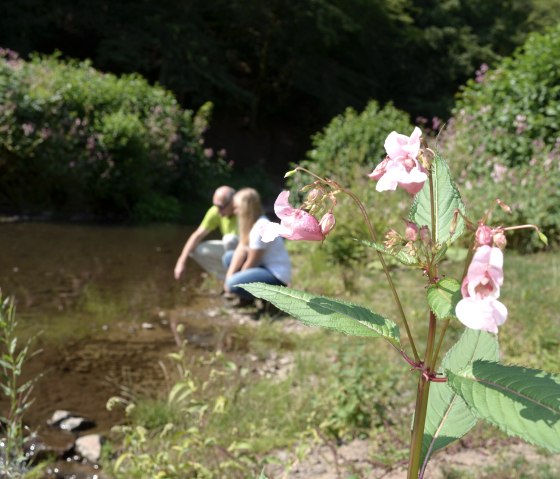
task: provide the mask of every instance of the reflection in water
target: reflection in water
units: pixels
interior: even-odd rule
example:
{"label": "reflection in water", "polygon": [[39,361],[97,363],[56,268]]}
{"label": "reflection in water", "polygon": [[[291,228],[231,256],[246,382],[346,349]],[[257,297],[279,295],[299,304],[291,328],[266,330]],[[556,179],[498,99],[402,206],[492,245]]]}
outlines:
{"label": "reflection in water", "polygon": [[[169,308],[181,303],[185,298],[185,282],[178,283],[173,278],[173,267],[185,239],[190,232],[189,228],[183,226],[161,225],[135,227],[40,223],[0,224],[0,285],[2,296],[15,295],[19,318],[57,317],[62,313],[106,304],[117,304],[127,309],[131,316],[142,310],[156,307]],[[198,281],[200,270],[193,262],[189,262],[186,282]]]}

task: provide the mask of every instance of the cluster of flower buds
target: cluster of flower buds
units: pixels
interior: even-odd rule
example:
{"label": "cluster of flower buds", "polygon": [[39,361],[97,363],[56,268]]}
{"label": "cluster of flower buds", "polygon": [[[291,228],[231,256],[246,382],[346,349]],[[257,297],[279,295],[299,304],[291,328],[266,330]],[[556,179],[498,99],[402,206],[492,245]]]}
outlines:
{"label": "cluster of flower buds", "polygon": [[[291,206],[289,202],[289,191],[284,191],[280,193],[274,205],[274,209],[275,213],[280,220],[280,223],[269,222],[261,229],[261,237],[264,242],[268,242],[272,241],[279,236],[292,240],[323,241],[333,228],[335,227],[336,221],[332,211],[335,205],[334,194],[330,193],[326,193],[320,188],[313,188],[309,193],[306,202],[298,209]],[[327,199],[331,202],[330,208],[322,217],[320,221],[313,215],[324,208],[324,203]]]}
{"label": "cluster of flower buds", "polygon": [[477,247],[484,246],[495,246],[503,250],[505,249],[507,242],[505,235],[504,229],[502,227],[492,228],[486,225],[481,222],[478,227],[475,233],[475,242]]}
{"label": "cluster of flower buds", "polygon": [[402,251],[411,256],[417,256],[419,248],[425,247],[431,249],[433,245],[430,231],[427,226],[420,226],[408,220],[404,220],[405,224],[404,236],[393,229],[389,230],[386,234],[384,244],[387,249],[392,252],[395,253]]}

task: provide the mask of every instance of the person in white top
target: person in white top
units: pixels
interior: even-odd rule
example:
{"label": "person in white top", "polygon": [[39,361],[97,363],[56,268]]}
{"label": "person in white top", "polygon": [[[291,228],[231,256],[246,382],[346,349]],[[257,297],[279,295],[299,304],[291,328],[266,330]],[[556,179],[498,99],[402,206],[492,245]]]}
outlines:
{"label": "person in white top", "polygon": [[253,296],[238,285],[256,282],[261,282],[273,285],[281,285],[285,286],[291,282],[291,266],[290,259],[282,238],[278,237],[273,241],[265,243],[261,238],[261,230],[270,220],[263,213],[260,197],[257,191],[251,188],[245,188],[238,191],[233,197],[233,208],[238,220],[239,244],[235,250],[226,252],[223,257],[224,265],[227,271],[224,286],[225,292],[237,295],[240,300],[240,304],[248,304],[254,300]]}

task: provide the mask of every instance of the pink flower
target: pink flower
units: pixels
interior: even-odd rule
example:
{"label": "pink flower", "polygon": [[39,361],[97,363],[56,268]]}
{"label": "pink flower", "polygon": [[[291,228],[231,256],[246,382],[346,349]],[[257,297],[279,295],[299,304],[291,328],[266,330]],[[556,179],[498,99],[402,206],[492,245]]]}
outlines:
{"label": "pink flower", "polygon": [[500,297],[500,288],[503,283],[503,253],[499,248],[483,245],[476,250],[461,289],[463,298],[456,306],[456,316],[467,327],[494,333],[498,333],[498,326],[502,325],[507,319],[507,308],[496,299]]}
{"label": "pink flower", "polygon": [[[279,236],[293,240],[301,240],[320,241],[324,240],[326,233],[324,233],[319,223],[315,217],[303,210],[293,208],[289,203],[289,191],[283,191],[279,195],[274,205],[275,214],[281,219],[281,224],[269,222],[261,228],[261,238],[263,242],[270,242]],[[325,223],[332,223],[331,230],[334,225],[334,217],[327,221],[324,216]],[[325,224],[325,228],[329,225]]]}
{"label": "pink flower", "polygon": [[421,131],[417,126],[410,137],[400,134],[394,131],[390,133],[385,141],[384,146],[388,156],[379,164],[369,176],[370,178],[378,181],[376,188],[377,191],[395,190],[398,185],[411,194],[416,194],[422,189],[423,185],[427,178],[426,169],[419,163],[417,158],[420,150],[420,143]]}
{"label": "pink flower", "polygon": [[412,222],[405,220],[406,225],[405,232],[405,239],[408,241],[416,241],[418,238],[419,233],[419,229],[417,225],[413,222]]}

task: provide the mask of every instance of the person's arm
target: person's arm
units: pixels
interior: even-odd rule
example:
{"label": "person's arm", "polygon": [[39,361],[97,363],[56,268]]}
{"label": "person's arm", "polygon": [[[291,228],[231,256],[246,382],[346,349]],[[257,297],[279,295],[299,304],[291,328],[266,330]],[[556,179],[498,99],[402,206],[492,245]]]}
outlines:
{"label": "person's arm", "polygon": [[226,275],[226,279],[227,279],[237,272],[241,270],[244,264],[247,257],[247,247],[243,245],[239,244],[234,251],[231,262],[228,268]]}
{"label": "person's arm", "polygon": [[249,248],[246,259],[241,268],[241,270],[245,270],[251,268],[256,267],[260,265],[265,251],[264,249],[253,249]]}
{"label": "person's arm", "polygon": [[175,279],[179,280],[185,268],[185,264],[187,260],[189,255],[193,252],[200,243],[210,232],[200,225],[190,236],[186,242],[182,251],[176,263],[174,270],[174,275]]}

